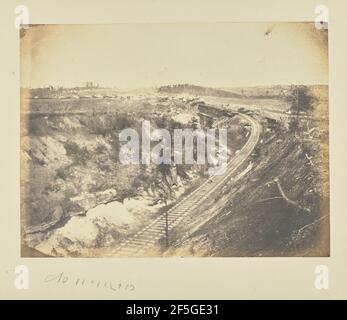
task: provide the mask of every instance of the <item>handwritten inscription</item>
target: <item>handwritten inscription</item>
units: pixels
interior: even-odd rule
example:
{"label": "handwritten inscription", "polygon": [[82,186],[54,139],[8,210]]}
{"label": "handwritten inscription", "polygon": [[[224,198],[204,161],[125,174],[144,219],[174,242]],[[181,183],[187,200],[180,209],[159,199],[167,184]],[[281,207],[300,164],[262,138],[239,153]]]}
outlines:
{"label": "handwritten inscription", "polygon": [[92,279],[84,277],[74,276],[69,275],[64,272],[59,272],[61,273],[47,275],[44,279],[44,283],[52,283],[60,285],[69,285],[73,287],[85,288],[92,289],[97,289],[97,288],[109,290],[116,292],[127,291],[131,292],[135,290],[135,285],[131,283],[126,283],[114,281],[106,280]]}

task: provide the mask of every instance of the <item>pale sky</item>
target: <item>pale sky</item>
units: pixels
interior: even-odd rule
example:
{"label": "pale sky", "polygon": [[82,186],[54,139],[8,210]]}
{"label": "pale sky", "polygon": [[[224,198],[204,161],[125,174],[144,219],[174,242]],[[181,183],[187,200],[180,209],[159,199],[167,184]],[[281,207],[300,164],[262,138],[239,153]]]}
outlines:
{"label": "pale sky", "polygon": [[44,85],[62,85],[66,87],[81,86],[87,81],[92,81],[101,85],[123,88],[154,86],[183,83],[216,87],[246,86],[284,84],[328,84],[328,59],[327,32],[315,29],[314,24],[310,23],[171,23],[169,24],[124,24],[102,25],[51,25],[31,27],[21,39],[21,83],[23,87],[38,87]]}

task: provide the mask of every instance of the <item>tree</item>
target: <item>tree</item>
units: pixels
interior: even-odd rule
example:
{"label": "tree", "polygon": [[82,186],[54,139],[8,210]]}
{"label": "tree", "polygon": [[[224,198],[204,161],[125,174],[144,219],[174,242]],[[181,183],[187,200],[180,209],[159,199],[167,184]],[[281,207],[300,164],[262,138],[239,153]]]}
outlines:
{"label": "tree", "polygon": [[299,129],[300,125],[300,114],[312,112],[314,107],[314,98],[310,92],[309,87],[301,85],[303,86],[296,86],[293,90],[291,95],[287,98],[290,103],[290,110],[292,115],[290,120],[289,127],[290,131],[295,135]]}

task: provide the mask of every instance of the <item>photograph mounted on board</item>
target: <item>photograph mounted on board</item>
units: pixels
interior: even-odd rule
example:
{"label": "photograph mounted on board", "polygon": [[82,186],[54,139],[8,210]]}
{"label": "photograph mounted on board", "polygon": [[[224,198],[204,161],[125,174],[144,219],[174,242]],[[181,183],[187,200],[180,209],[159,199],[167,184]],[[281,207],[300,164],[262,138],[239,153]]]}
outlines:
{"label": "photograph mounted on board", "polygon": [[21,124],[20,132],[21,178],[21,257],[325,257],[330,256],[328,73],[328,28],[319,28],[312,22],[242,22],[238,23],[169,23],[74,25],[28,25],[20,29]]}

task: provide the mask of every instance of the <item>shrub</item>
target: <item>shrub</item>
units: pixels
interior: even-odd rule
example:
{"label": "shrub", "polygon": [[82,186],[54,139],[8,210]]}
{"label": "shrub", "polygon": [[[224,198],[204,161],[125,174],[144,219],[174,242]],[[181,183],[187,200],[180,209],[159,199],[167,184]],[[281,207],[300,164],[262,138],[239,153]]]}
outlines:
{"label": "shrub", "polygon": [[69,174],[69,166],[65,166],[67,167],[61,167],[57,169],[56,173],[56,177],[62,179],[62,180],[66,180]]}
{"label": "shrub", "polygon": [[80,147],[77,143],[73,142],[68,142],[64,145],[66,152],[67,156],[72,157],[73,161],[77,164],[84,165],[86,164],[86,161],[89,157],[89,153],[86,147]]}

